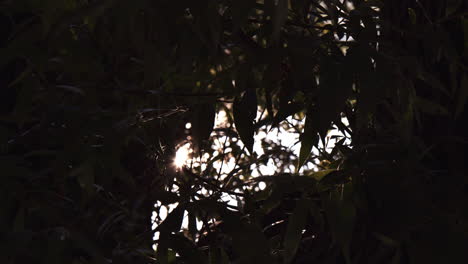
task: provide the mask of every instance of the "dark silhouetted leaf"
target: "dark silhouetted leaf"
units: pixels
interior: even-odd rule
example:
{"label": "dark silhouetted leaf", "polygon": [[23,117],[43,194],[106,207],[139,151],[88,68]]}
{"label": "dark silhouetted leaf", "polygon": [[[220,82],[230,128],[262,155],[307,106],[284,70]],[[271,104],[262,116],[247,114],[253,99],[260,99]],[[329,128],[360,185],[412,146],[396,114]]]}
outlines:
{"label": "dark silhouetted leaf", "polygon": [[272,63],[267,66],[267,68],[264,73],[263,78],[263,83],[265,92],[266,106],[269,115],[272,116],[274,115],[273,110],[273,105],[272,100],[274,91],[278,88],[281,76],[280,73],[280,67],[278,63]]}
{"label": "dark silhouetted leaf", "polygon": [[233,106],[234,120],[236,128],[242,141],[251,154],[253,152],[254,136],[254,122],[256,117],[257,109],[257,98],[255,90],[253,87],[247,87],[246,91],[242,97],[236,99]]}
{"label": "dark silhouetted leaf", "polygon": [[168,247],[170,248],[179,254],[183,261],[187,263],[208,263],[208,261],[204,254],[199,250],[197,248],[193,243],[181,234],[171,235],[168,238]]}
{"label": "dark silhouetted leaf", "polygon": [[346,100],[351,93],[351,75],[343,69],[343,65],[338,62],[333,62],[326,58],[321,64],[320,75],[320,82],[317,102],[316,105],[312,105],[307,109],[305,125],[303,133],[301,136],[301,147],[297,170],[305,163],[311,153],[312,147],[318,143],[317,132],[323,139],[326,135],[329,127],[332,120],[336,119],[339,114],[344,108]]}
{"label": "dark silhouetted leaf", "polygon": [[330,226],[334,240],[342,249],[347,262],[349,264],[351,263],[350,258],[350,245],[354,229],[356,218],[356,209],[351,200],[351,184],[347,183],[341,188],[333,192],[330,196],[322,198],[328,222]]}
{"label": "dark silhouetted leaf", "polygon": [[166,233],[175,232],[179,230],[181,226],[182,222],[184,216],[185,206],[179,204],[167,217],[156,229],[156,231],[160,231],[162,233]]}
{"label": "dark silhouetted leaf", "polygon": [[300,139],[301,141],[301,145],[298,163],[296,169],[297,172],[304,164],[309,157],[313,146],[318,144],[319,138],[317,134],[318,130],[314,121],[316,121],[312,118],[311,107],[307,112],[304,129]]}
{"label": "dark silhouetted leaf", "polygon": [[195,152],[201,154],[200,151],[202,151],[206,142],[209,138],[213,129],[214,125],[216,112],[216,108],[214,103],[206,103],[199,105],[195,106],[193,117],[191,121],[192,125],[192,132]]}
{"label": "dark silhouetted leaf", "polygon": [[284,239],[284,246],[285,252],[284,263],[291,263],[295,256],[301,241],[303,231],[305,227],[309,210],[310,205],[310,201],[307,199],[302,199],[297,202],[296,207],[291,215],[288,220],[287,228]]}

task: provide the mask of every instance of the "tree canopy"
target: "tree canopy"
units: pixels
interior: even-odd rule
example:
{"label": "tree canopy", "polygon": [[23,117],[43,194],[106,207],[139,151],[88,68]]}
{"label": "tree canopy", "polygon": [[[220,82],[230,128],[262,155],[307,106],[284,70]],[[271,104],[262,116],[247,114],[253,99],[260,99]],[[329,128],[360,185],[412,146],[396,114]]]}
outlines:
{"label": "tree canopy", "polygon": [[[468,135],[466,102],[468,97],[468,20],[465,0],[181,0],[177,1],[157,0],[0,0],[0,25],[3,39],[0,43],[0,260],[4,263],[384,263],[464,263],[468,258],[465,247],[468,241],[468,180],[466,162]],[[259,135],[271,135],[275,130],[298,135],[299,152]],[[188,161],[175,166],[176,150],[188,145]],[[274,173],[266,175],[259,170],[260,165],[274,167]],[[225,121],[215,126],[215,118],[224,115]],[[256,143],[262,151],[254,151]]]}

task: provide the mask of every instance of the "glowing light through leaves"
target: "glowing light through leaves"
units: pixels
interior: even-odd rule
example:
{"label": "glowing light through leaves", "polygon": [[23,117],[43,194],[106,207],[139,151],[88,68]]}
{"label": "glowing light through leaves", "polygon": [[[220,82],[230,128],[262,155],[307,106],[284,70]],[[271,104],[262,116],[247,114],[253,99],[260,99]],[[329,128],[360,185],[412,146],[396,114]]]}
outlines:
{"label": "glowing light through leaves", "polygon": [[178,168],[182,168],[185,164],[186,166],[190,160],[190,155],[192,151],[189,143],[186,143],[186,144],[179,148],[178,149],[176,153],[174,161],[174,165]]}

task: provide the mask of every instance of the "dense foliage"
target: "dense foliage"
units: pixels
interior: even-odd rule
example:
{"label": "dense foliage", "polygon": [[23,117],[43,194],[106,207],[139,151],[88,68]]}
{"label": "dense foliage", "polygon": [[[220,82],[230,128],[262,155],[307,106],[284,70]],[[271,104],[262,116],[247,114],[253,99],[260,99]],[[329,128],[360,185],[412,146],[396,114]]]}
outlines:
{"label": "dense foliage", "polygon": [[[0,25],[3,37],[0,46],[0,213],[0,260],[4,263],[411,263],[464,263],[468,258],[466,250],[468,239],[468,181],[466,165],[468,76],[468,20],[465,0],[202,0],[41,0],[4,0],[0,2]],[[254,135],[281,128],[300,134],[300,154],[264,138],[262,154],[254,152]],[[191,163],[177,168],[173,163],[177,147],[188,143],[193,150]],[[270,165],[272,159],[277,169],[272,175],[254,175],[254,166]],[[326,148],[331,128],[341,132],[332,148]],[[215,114],[226,113],[226,123],[214,128]],[[227,173],[222,167],[233,160],[234,165]],[[213,149],[214,143],[221,141],[221,147]],[[160,213],[171,208],[166,218]]]}

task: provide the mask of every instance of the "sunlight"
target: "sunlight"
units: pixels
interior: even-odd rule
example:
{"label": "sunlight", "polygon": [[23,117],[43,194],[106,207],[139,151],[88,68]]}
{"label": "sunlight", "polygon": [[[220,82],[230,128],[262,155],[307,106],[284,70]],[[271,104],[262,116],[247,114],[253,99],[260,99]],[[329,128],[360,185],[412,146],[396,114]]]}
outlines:
{"label": "sunlight", "polygon": [[188,163],[191,150],[190,145],[188,143],[184,145],[177,150],[174,161],[174,165],[178,168],[181,168]]}
{"label": "sunlight", "polygon": [[[293,157],[297,159],[299,155],[301,145],[300,140],[300,134],[293,128],[304,126],[304,120],[297,119],[290,115],[281,125],[268,129],[265,127],[261,129],[255,134],[254,153],[258,156],[267,155],[266,149],[262,142],[265,141],[280,145],[284,149],[289,150]],[[243,143],[235,137],[224,135],[218,135],[213,131],[212,152],[212,153],[205,152],[201,157],[195,158],[193,156],[192,144],[186,141],[178,146],[176,152],[173,163],[178,169],[185,167],[198,167],[203,171],[207,170],[207,165],[210,160],[223,153],[227,154],[232,153],[235,146],[243,147]],[[295,171],[295,165],[291,164],[282,171],[279,171],[280,167],[275,163],[274,159],[270,158],[266,162],[259,164],[253,164],[250,168],[250,176],[255,177],[266,175],[274,175],[277,173],[291,173]],[[237,165],[235,157],[231,155],[222,160],[216,160],[211,164],[211,168],[217,172],[219,180],[223,180],[229,173],[235,169]],[[318,147],[325,150],[331,152],[337,141],[344,137],[346,138],[345,144],[350,144],[350,135],[345,135],[335,127],[329,131],[325,142],[320,141]],[[160,222],[164,221],[173,209],[177,207],[178,203],[163,206],[159,203],[154,206],[158,209],[152,215],[153,231]],[[239,198],[227,193],[222,193],[220,200],[235,208],[240,208],[243,202]],[[214,128],[226,128],[228,123],[228,115],[224,110],[220,110],[216,115]],[[317,170],[316,165],[312,162],[307,162],[299,171],[300,174],[307,170]],[[189,225],[187,212],[184,212],[181,228],[188,231]],[[261,181],[252,189],[258,192],[266,189],[267,183]],[[212,195],[214,191],[201,188],[198,193],[206,197]],[[199,230],[203,227],[203,222],[196,218],[197,229]],[[155,232],[154,237],[155,243],[153,247],[157,248],[157,241],[159,237],[159,232]],[[185,123],[185,129],[190,130],[192,127],[192,123]],[[319,148],[312,149],[313,155],[319,155]],[[347,126],[349,121],[342,117],[342,122]],[[177,187],[172,187],[171,191],[177,192]],[[240,174],[239,177],[243,181],[244,175]],[[260,110],[257,116],[261,116]]]}

